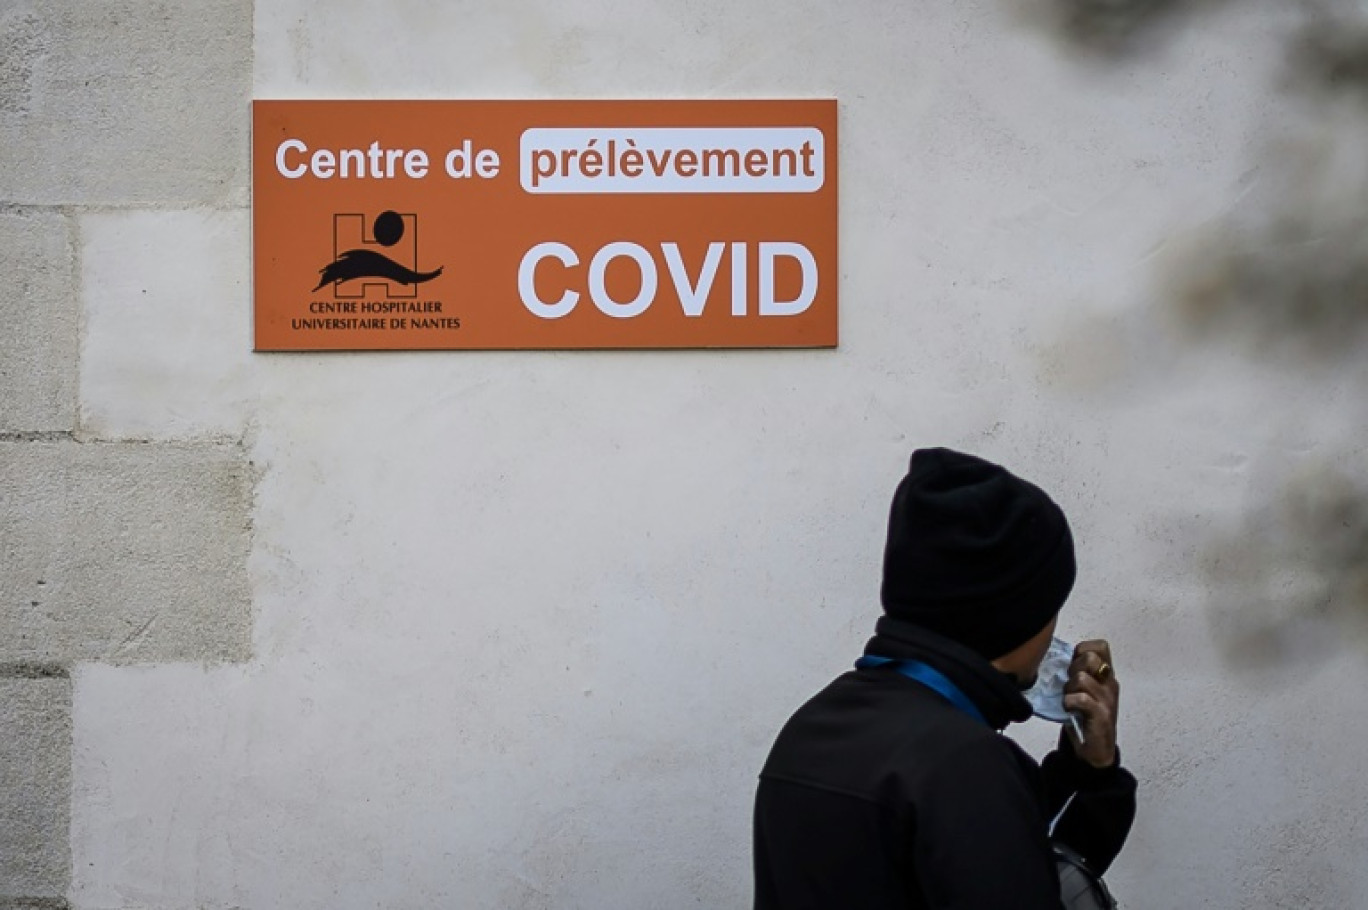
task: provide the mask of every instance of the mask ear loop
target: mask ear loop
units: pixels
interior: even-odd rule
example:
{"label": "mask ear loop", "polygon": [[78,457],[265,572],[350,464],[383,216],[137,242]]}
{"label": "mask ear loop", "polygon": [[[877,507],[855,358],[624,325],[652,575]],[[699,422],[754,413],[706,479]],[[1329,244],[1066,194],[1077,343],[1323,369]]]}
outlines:
{"label": "mask ear loop", "polygon": [[1074,791],[1067,799],[1059,811],[1051,821],[1048,828],[1047,835],[1052,838],[1058,824],[1076,796],[1078,792]]}
{"label": "mask ear loop", "polygon": [[1077,746],[1083,746],[1086,741],[1077,717],[1072,711],[1068,715],[1068,719],[1072,729],[1076,742]]}

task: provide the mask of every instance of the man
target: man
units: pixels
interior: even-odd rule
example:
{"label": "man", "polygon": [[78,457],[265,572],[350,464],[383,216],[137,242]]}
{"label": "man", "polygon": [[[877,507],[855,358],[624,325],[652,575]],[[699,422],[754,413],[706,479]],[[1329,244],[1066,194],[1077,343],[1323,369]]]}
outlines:
{"label": "man", "polygon": [[1050,838],[1069,846],[1100,874],[1118,854],[1134,817],[1135,778],[1121,767],[1116,744],[1117,682],[1108,643],[1094,640],[1077,646],[1070,669],[1064,704],[1080,723],[1081,740],[1066,732],[1041,766],[1000,732],[1010,722],[1027,720],[1033,711],[1022,693],[1031,687],[1075,577],[1073,541],[1063,512],[1043,491],[991,462],[945,449],[917,450],[893,500],[884,565],[881,617],[857,669],[842,675],[795,713],[778,736],[760,778],[753,821],[756,910],[909,910],[1057,910],[1062,905]]}

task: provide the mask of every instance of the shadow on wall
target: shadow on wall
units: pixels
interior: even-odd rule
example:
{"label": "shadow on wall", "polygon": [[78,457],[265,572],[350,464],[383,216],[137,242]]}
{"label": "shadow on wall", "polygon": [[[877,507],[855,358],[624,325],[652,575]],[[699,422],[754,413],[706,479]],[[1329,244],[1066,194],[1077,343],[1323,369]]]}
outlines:
{"label": "shadow on wall", "polygon": [[1251,344],[1258,355],[1286,349],[1319,358],[1350,356],[1368,332],[1368,20],[1313,19],[1291,40],[1286,83],[1303,97],[1305,121],[1295,125],[1295,138],[1271,150],[1255,171],[1265,195],[1253,207],[1253,216],[1231,218],[1191,245],[1176,265],[1167,297],[1182,328],[1196,340],[1235,339]]}
{"label": "shadow on wall", "polygon": [[1342,647],[1368,647],[1368,481],[1351,477],[1339,467],[1322,463],[1302,467],[1272,499],[1255,507],[1240,526],[1207,547],[1204,567],[1213,589],[1212,623],[1228,663],[1240,668],[1322,661],[1329,652]]}
{"label": "shadow on wall", "polygon": [[1311,16],[1293,43],[1290,59],[1292,83],[1305,90],[1356,95],[1358,101],[1368,103],[1368,22],[1357,20],[1329,11],[1318,11],[1313,8]]}
{"label": "shadow on wall", "polygon": [[1192,15],[1225,4],[1230,0],[1031,0],[1020,8],[1030,23],[1062,38],[1068,47],[1105,57],[1119,57],[1147,51],[1163,43],[1172,32],[1189,24]]}
{"label": "shadow on wall", "polygon": [[[1196,347],[1235,346],[1256,357],[1289,356],[1297,367],[1336,368],[1361,355],[1368,338],[1368,11],[1357,19],[1319,14],[1316,7],[1304,6],[1302,27],[1288,31],[1282,85],[1268,87],[1298,101],[1282,131],[1283,139],[1260,152],[1240,182],[1236,205],[1216,222],[1167,239],[1150,261],[1159,276],[1158,308],[1077,315],[1042,349],[1042,382],[1074,392],[1152,393],[1165,365]],[[1062,32],[1091,47],[1108,48],[1145,32],[1148,41],[1191,25],[1191,12],[1230,0],[1143,2],[1103,0],[1036,0]]]}
{"label": "shadow on wall", "polygon": [[1187,247],[1174,271],[1166,300],[1185,336],[1200,342],[1240,343],[1259,356],[1272,353],[1301,355],[1323,363],[1326,358],[1338,360],[1355,353],[1368,333],[1368,211],[1336,212],[1316,208],[1307,193],[1299,201],[1277,209],[1269,220],[1253,225],[1223,225]]}
{"label": "shadow on wall", "polygon": [[[1146,379],[1156,376],[1156,362],[1183,352],[1233,346],[1258,363],[1336,382],[1362,370],[1368,345],[1368,7],[1356,18],[1323,15],[1317,7],[1305,6],[1303,26],[1288,33],[1286,74],[1280,87],[1295,101],[1285,141],[1269,149],[1249,172],[1240,201],[1218,223],[1183,237],[1180,250],[1155,257],[1161,283],[1158,306],[1079,323],[1061,334],[1043,362],[1046,382],[1056,379],[1077,391],[1100,387],[1160,394]],[[1346,646],[1368,654],[1368,455],[1363,438],[1353,438],[1331,456],[1328,442],[1278,474],[1250,479],[1258,493],[1238,525],[1209,531],[1199,547],[1199,568],[1209,592],[1209,619],[1222,655],[1233,669],[1264,669],[1309,665]],[[1190,23],[1192,13],[1226,0],[1038,0],[1059,33],[1086,49],[1113,54],[1137,50]]]}
{"label": "shadow on wall", "polygon": [[[1253,356],[1290,355],[1302,363],[1338,372],[1360,365],[1368,332],[1368,63],[1368,20],[1313,18],[1289,42],[1287,88],[1301,93],[1306,121],[1297,131],[1297,139],[1276,149],[1258,169],[1271,191],[1245,218],[1234,217],[1188,250],[1166,299],[1188,338],[1203,343],[1242,342]],[[1269,486],[1275,490],[1253,507],[1242,524],[1208,543],[1204,567],[1212,589],[1211,622],[1226,659],[1235,668],[1315,663],[1342,646],[1368,651],[1368,477],[1361,447],[1332,460],[1313,455]]]}

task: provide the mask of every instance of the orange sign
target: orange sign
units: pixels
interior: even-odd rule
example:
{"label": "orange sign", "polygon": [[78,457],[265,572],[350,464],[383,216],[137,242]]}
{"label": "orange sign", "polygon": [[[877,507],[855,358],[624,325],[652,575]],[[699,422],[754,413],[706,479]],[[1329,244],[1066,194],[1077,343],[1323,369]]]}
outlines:
{"label": "orange sign", "polygon": [[253,106],[253,223],[255,346],[257,350],[831,347],[837,344],[837,199],[836,102],[831,100],[779,101],[256,101]]}

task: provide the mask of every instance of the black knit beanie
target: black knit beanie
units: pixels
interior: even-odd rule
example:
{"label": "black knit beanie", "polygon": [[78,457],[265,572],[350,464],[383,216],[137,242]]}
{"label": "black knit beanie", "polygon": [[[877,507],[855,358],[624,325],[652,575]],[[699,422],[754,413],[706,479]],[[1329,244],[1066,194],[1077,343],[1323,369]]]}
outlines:
{"label": "black knit beanie", "polygon": [[1063,512],[1040,488],[985,460],[943,448],[914,451],[907,476],[900,482],[893,499],[884,564],[882,602],[887,615],[934,631],[967,645],[990,660],[1006,654],[1038,634],[1064,604],[1076,577],[1072,536]]}

